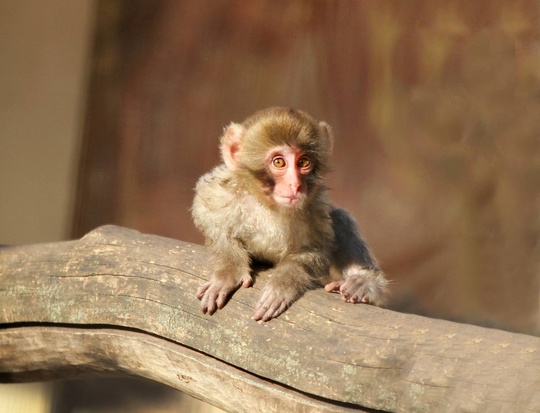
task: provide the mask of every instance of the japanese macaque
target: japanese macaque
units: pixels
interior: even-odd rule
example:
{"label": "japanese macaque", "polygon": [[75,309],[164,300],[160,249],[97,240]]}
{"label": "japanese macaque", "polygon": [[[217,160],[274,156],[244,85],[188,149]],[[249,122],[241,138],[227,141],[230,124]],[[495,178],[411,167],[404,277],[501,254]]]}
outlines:
{"label": "japanese macaque", "polygon": [[241,124],[231,123],[225,130],[221,140],[222,163],[200,178],[196,186],[192,212],[195,224],[202,232],[213,255],[213,272],[210,281],[204,284],[197,293],[202,312],[210,315],[223,308],[230,297],[240,286],[249,287],[253,284],[252,261],[269,263],[268,280],[255,307],[254,319],[267,321],[280,315],[307,290],[325,285],[326,291],[339,293],[346,302],[379,305],[383,302],[387,287],[387,281],[360,235],[353,219],[345,210],[334,207],[328,198],[322,179],[327,170],[333,140],[330,126],[323,122],[318,122],[304,112],[287,108],[273,107],[256,113]]}

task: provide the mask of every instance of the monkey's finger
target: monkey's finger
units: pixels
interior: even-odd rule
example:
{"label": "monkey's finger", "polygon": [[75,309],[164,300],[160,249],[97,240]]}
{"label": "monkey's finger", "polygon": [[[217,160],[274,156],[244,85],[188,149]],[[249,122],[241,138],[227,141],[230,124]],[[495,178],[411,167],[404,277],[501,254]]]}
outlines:
{"label": "monkey's finger", "polygon": [[350,297],[347,301],[348,302],[354,304],[359,303],[361,300],[358,295],[354,295]]}
{"label": "monkey's finger", "polygon": [[209,302],[207,297],[205,296],[204,296],[201,301],[201,306],[200,304],[201,312],[204,314],[212,315],[215,310],[215,309],[212,308],[212,306],[211,302]]}
{"label": "monkey's finger", "polygon": [[206,301],[203,296],[203,300],[202,298],[200,307],[202,314],[207,314],[208,310],[208,304],[207,306]]}
{"label": "monkey's finger", "polygon": [[263,304],[255,314],[254,319],[256,322],[261,320],[265,322],[269,321],[273,318],[277,317],[285,311],[288,307],[286,301],[280,300],[273,300],[272,302]]}
{"label": "monkey's finger", "polygon": [[201,300],[205,293],[211,285],[211,283],[209,282],[200,287],[200,288],[196,294],[197,299]]}
{"label": "monkey's finger", "polygon": [[226,304],[231,291],[224,288],[222,288],[219,292],[216,299],[217,309],[222,309]]}
{"label": "monkey's finger", "polygon": [[253,318],[256,322],[257,321],[261,320],[269,310],[271,306],[271,304],[273,300],[269,295],[268,291],[264,290],[263,289],[263,293],[261,297],[257,303],[255,307],[255,313]]}
{"label": "monkey's finger", "polygon": [[262,320],[263,317],[265,312],[260,310],[258,311],[256,311],[253,317],[253,320],[258,321]]}
{"label": "monkey's finger", "polygon": [[263,321],[268,321],[273,318],[275,318],[282,314],[288,307],[288,306],[287,302],[283,301],[280,302],[282,303],[276,303],[267,311],[263,317]]}
{"label": "monkey's finger", "polygon": [[217,304],[217,300],[219,291],[214,288],[208,288],[204,294],[201,300],[201,311],[205,314],[212,315],[218,310]]}
{"label": "monkey's finger", "polygon": [[[356,291],[354,291],[351,287],[350,291],[353,291],[350,295],[346,301],[353,304],[361,303],[370,304],[371,302],[371,298],[368,291],[366,289],[364,285],[360,286],[362,287],[356,289]],[[345,297],[344,293],[341,294]]]}
{"label": "monkey's finger", "polygon": [[258,301],[255,306],[255,310],[257,311],[258,310],[264,306],[268,307],[272,299],[271,295],[269,291],[270,289],[265,287],[262,291]]}
{"label": "monkey's finger", "polygon": [[268,311],[269,307],[265,305],[260,305],[258,304],[255,308],[255,312],[253,318],[255,321],[259,321],[262,320],[267,311]]}
{"label": "monkey's finger", "polygon": [[202,313],[205,314],[207,313],[208,309],[207,300],[205,296],[204,295],[200,298],[201,302],[200,307]]}
{"label": "monkey's finger", "polygon": [[206,307],[206,311],[204,311],[202,312],[209,315],[213,315],[217,310],[216,300],[208,300],[207,303]]}
{"label": "monkey's finger", "polygon": [[336,282],[332,282],[325,285],[325,291],[330,292],[339,292],[342,284],[342,281],[338,281]]}
{"label": "monkey's finger", "polygon": [[248,279],[242,279],[241,283],[242,287],[247,288],[251,287],[253,283],[253,281],[250,276],[250,278]]}

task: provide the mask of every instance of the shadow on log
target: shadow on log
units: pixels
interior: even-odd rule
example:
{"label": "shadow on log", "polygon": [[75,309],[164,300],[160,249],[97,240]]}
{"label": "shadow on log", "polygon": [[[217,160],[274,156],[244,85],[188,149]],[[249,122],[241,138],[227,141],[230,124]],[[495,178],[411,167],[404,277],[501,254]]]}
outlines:
{"label": "shadow on log", "polygon": [[93,231],[78,241],[5,248],[0,249],[0,382],[16,382],[78,377],[99,374],[119,374],[140,376],[163,383],[231,412],[337,412],[360,411],[411,412],[540,412],[540,338],[398,313],[369,306],[344,304],[339,296],[319,290],[309,292],[280,317],[267,323],[257,323],[251,319],[263,279],[251,289],[240,289],[224,309],[211,317],[202,315],[193,293],[209,276],[207,265],[210,258],[204,247],[108,225]]}

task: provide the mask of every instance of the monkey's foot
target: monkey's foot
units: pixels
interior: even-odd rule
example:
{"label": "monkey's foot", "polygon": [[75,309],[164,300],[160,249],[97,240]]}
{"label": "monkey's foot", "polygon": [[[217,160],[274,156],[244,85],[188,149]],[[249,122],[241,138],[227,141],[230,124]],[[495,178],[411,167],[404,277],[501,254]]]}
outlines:
{"label": "monkey's foot", "polygon": [[388,282],[381,271],[363,268],[355,267],[346,272],[347,278],[337,281],[329,283],[325,285],[325,290],[329,292],[339,292],[344,300],[349,303],[365,303],[379,306],[384,303],[385,298],[388,286]]}
{"label": "monkey's foot", "polygon": [[204,284],[197,292],[196,296],[201,302],[201,310],[204,314],[213,315],[218,309],[222,309],[226,304],[234,292],[241,286],[246,288],[252,285],[252,277],[244,277],[239,282],[235,281],[232,282],[228,281],[215,279]]}

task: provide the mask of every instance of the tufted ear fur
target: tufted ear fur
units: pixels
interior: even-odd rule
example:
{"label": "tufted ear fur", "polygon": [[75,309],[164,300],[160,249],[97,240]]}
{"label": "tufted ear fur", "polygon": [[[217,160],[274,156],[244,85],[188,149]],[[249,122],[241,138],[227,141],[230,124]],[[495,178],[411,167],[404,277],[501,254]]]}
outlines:
{"label": "tufted ear fur", "polygon": [[237,157],[240,147],[245,131],[244,127],[241,124],[232,123],[227,127],[226,127],[223,135],[221,138],[221,153],[223,160],[226,165],[230,170],[234,170],[238,168],[238,161]]}
{"label": "tufted ear fur", "polygon": [[332,129],[330,125],[323,121],[321,121],[320,123],[319,121],[319,126],[322,133],[326,138],[327,145],[328,145],[326,149],[328,155],[330,155],[332,151],[333,147],[333,133]]}

